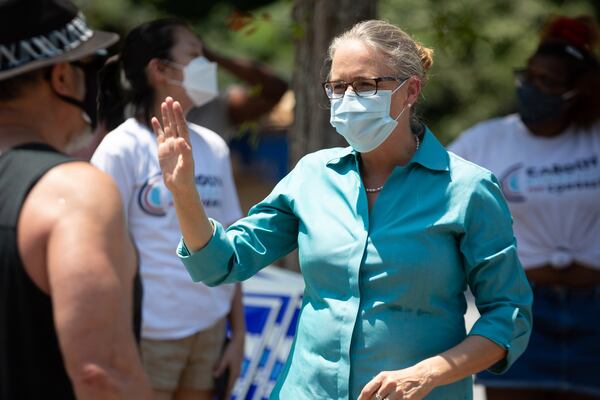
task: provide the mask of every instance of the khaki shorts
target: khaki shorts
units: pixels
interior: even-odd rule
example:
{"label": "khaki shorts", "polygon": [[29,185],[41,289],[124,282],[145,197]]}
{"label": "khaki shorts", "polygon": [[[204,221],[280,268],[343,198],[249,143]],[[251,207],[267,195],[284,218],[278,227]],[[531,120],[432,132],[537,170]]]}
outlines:
{"label": "khaki shorts", "polygon": [[213,390],[213,369],[220,357],[226,334],[226,321],[224,317],[210,328],[181,339],[173,340],[162,340],[142,339],[141,344],[142,360],[144,368],[149,377],[154,390],[173,391],[178,388],[182,388],[194,390]]}

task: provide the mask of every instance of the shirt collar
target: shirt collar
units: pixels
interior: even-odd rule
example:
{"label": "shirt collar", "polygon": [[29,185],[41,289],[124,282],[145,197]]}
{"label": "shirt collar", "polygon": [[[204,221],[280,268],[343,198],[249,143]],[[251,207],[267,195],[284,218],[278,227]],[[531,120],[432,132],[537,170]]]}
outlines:
{"label": "shirt collar", "polygon": [[442,144],[437,139],[427,126],[425,129],[425,134],[418,150],[409,163],[418,163],[431,170],[438,171],[449,171],[449,157],[448,153]]}
{"label": "shirt collar", "polygon": [[[449,171],[449,156],[446,150],[437,139],[430,129],[425,126],[425,134],[417,152],[408,164],[417,163],[431,170],[438,171]],[[326,164],[328,166],[334,167],[343,163],[349,160],[356,162],[357,152],[349,146],[343,149],[334,157],[328,160]]]}
{"label": "shirt collar", "polygon": [[355,162],[357,159],[357,152],[350,146],[340,149],[336,156],[331,158],[327,161],[326,165],[334,168],[338,165],[344,164],[345,162],[350,161]]}

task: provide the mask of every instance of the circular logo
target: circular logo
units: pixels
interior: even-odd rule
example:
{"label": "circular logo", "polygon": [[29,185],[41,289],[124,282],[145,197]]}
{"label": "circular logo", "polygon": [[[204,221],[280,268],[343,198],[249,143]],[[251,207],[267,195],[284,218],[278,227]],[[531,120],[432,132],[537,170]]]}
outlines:
{"label": "circular logo", "polygon": [[139,192],[138,199],[138,203],[141,209],[146,213],[153,216],[166,216],[166,211],[170,203],[170,194],[163,182],[162,175],[159,173],[151,177],[144,183]]}

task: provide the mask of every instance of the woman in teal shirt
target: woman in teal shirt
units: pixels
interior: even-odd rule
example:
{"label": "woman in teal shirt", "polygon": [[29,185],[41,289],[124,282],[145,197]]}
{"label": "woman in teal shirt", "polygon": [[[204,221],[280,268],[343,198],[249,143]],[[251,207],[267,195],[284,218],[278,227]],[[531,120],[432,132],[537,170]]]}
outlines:
{"label": "woman in teal shirt", "polygon": [[[416,43],[399,28],[381,21],[365,21],[335,39],[329,48],[332,62],[329,80],[322,85],[331,101],[331,123],[352,147],[323,150],[305,156],[264,201],[253,207],[248,216],[224,230],[218,222],[207,219],[193,182],[193,164],[181,107],[169,97],[162,105],[163,125],[154,117],[153,126],[159,137],[159,155],[165,183],[172,192],[183,236],[178,252],[193,280],[215,285],[247,279],[263,267],[297,248],[306,287],[297,333],[287,364],[270,398],[278,399],[472,399],[472,374],[487,368],[501,374],[525,349],[531,329],[531,292],[517,257],[510,214],[493,174],[446,151],[433,134],[416,119],[413,109],[432,61],[432,51]],[[474,294],[481,316],[467,336],[464,323],[466,303],[463,293],[469,287]]]}

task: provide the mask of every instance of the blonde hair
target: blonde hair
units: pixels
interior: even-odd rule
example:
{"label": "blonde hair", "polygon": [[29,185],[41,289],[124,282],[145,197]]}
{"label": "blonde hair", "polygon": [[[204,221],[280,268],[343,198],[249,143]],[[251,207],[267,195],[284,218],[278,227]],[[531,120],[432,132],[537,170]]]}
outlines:
{"label": "blonde hair", "polygon": [[335,52],[341,43],[350,40],[360,40],[372,48],[382,53],[386,62],[396,76],[400,78],[407,78],[411,76],[417,76],[424,86],[427,80],[427,73],[433,63],[433,50],[424,46],[412,39],[409,35],[399,28],[387,22],[380,20],[367,20],[356,24],[349,30],[334,38],[328,50],[328,59],[332,60]]}

